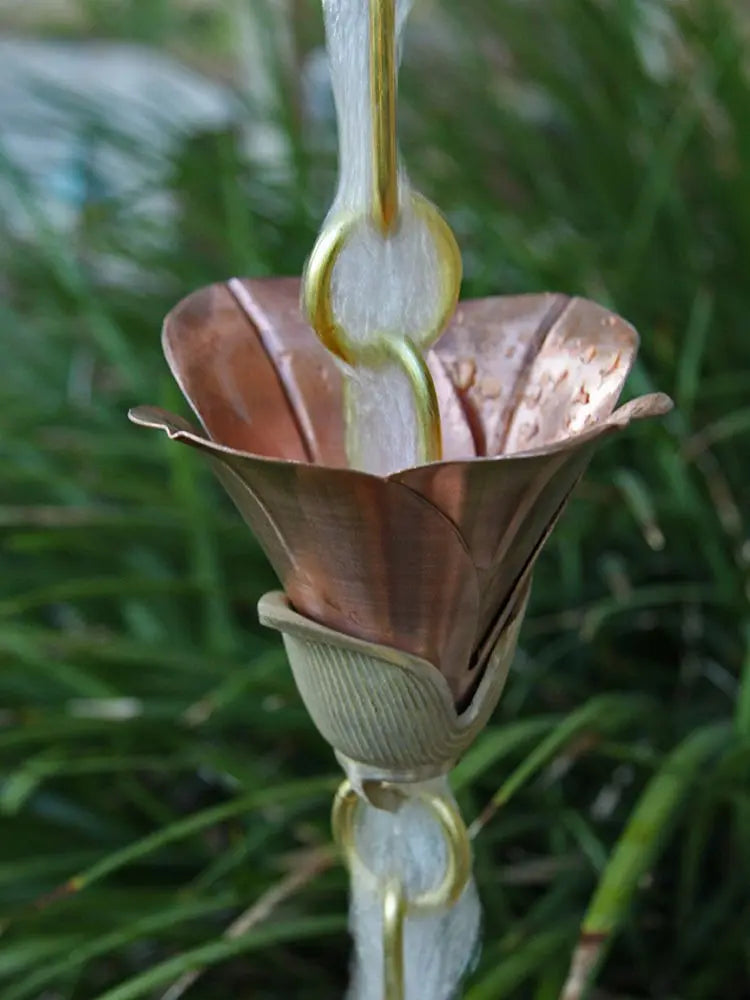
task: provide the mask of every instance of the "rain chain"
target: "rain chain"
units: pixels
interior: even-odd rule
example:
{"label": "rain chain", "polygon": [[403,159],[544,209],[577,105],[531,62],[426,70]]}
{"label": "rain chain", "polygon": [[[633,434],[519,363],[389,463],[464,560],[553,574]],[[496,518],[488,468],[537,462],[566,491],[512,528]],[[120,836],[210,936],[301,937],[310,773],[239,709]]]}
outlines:
{"label": "rain chain", "polygon": [[[340,179],[337,197],[308,263],[303,281],[303,300],[310,322],[323,344],[346,366],[345,413],[349,466],[380,473],[441,458],[440,420],[435,389],[423,352],[438,338],[456,306],[461,282],[461,256],[449,226],[435,206],[411,189],[398,160],[396,114],[398,41],[410,4],[392,0],[346,0],[323,0],[340,138]],[[471,855],[467,831],[443,779],[428,785],[412,784],[409,774],[372,775],[364,782],[360,766],[339,757],[350,776],[338,792],[333,811],[333,833],[349,865],[353,885],[352,926],[358,960],[352,987],[352,1000],[437,1000],[451,995],[474,950],[480,912],[471,880]],[[466,896],[453,921],[444,918]],[[414,923],[405,955],[405,926]],[[363,53],[369,57],[368,73],[363,65]]]}
{"label": "rain chain", "polygon": [[193,292],[165,318],[161,343],[172,373],[203,428],[152,405],[133,408],[130,418],[204,454],[266,554],[284,588],[264,595],[257,606],[261,623],[280,632],[300,698],[347,775],[333,806],[333,831],[349,868],[354,965],[348,1000],[453,1000],[477,950],[481,917],[467,831],[448,784],[448,773],[485,727],[501,696],[523,621],[535,562],[597,446],[634,421],[666,413],[672,402],[659,392],[616,405],[637,352],[638,335],[625,321],[592,302],[551,294],[471,300],[455,312],[462,266],[453,234],[437,209],[411,189],[396,150],[396,101],[399,42],[412,0],[322,0],[341,150],[338,190],[303,277],[301,290],[306,322],[299,308],[300,284],[292,278],[234,278]]}

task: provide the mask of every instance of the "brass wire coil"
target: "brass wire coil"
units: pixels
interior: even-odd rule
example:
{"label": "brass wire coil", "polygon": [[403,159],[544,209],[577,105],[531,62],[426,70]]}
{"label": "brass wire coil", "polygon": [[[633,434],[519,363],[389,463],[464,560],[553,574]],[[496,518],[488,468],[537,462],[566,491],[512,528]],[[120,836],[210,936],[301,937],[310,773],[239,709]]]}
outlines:
{"label": "brass wire coil", "polygon": [[[404,1000],[404,981],[403,931],[406,916],[424,914],[456,905],[469,881],[471,870],[471,850],[467,829],[456,807],[446,799],[429,792],[420,792],[410,797],[422,803],[441,827],[447,846],[446,866],[443,879],[437,886],[410,899],[406,897],[398,880],[389,878],[383,886],[383,932],[385,1000]],[[357,851],[355,820],[361,800],[350,782],[346,779],[339,788],[334,800],[332,812],[333,835],[350,868],[356,863],[368,874],[377,888],[381,887],[378,877],[365,866]],[[387,790],[398,793],[398,786],[389,785]]]}

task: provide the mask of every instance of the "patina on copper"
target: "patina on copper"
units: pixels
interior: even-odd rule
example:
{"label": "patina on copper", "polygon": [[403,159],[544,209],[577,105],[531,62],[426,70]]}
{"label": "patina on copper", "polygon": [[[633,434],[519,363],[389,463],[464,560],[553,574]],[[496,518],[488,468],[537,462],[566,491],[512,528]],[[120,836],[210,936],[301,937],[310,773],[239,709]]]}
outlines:
{"label": "patina on copper", "polygon": [[638,347],[637,333],[623,320],[591,302],[553,294],[491,298],[461,303],[450,325],[427,358],[439,394],[445,460],[381,478],[346,468],[342,406],[343,371],[300,315],[297,279],[234,280],[195,292],[175,308],[165,321],[162,344],[171,370],[206,432],[202,434],[181,418],[152,407],[138,407],[130,413],[136,423],[165,430],[170,437],[203,451],[269,557],[295,610],[337,631],[418,655],[443,673],[459,708],[470,698],[497,639],[524,597],[536,557],[598,444],[633,420],[666,413],[672,404],[664,394],[652,394],[615,408]]}

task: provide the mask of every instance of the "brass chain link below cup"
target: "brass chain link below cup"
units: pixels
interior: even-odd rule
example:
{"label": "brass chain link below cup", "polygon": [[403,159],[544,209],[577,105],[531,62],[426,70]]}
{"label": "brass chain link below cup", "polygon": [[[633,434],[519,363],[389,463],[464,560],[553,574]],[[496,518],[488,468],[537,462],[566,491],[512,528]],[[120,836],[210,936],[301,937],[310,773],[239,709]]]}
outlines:
{"label": "brass chain link below cup", "polygon": [[468,832],[458,810],[449,800],[432,793],[422,791],[408,797],[395,785],[387,785],[388,791],[419,802],[429,811],[440,827],[446,842],[446,864],[443,879],[437,886],[410,899],[406,897],[401,883],[395,878],[381,879],[366,866],[358,854],[356,840],[356,816],[362,801],[348,779],[342,783],[335,797],[332,813],[332,826],[335,841],[344,855],[350,870],[356,865],[371,879],[374,886],[382,895],[384,983],[384,1000],[404,1000],[404,927],[407,916],[418,916],[449,908],[457,903],[469,881],[471,870],[471,852]]}

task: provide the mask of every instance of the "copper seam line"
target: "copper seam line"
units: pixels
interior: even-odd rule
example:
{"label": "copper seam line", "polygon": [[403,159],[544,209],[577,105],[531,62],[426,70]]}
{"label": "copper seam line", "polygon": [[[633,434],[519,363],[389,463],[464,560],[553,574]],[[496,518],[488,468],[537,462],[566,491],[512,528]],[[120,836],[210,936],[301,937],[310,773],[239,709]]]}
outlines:
{"label": "copper seam line", "polygon": [[[555,455],[548,456],[550,461],[542,467],[529,483],[495,549],[491,559],[491,565],[500,568],[503,561],[512,547],[514,538],[545,490],[557,475],[567,465],[568,461],[575,457],[575,452],[565,450]],[[492,583],[496,578],[496,572],[489,577]]]}
{"label": "copper seam line", "polygon": [[532,558],[517,578],[508,597],[488,626],[481,640],[477,645],[470,660],[467,671],[472,681],[455,704],[456,713],[460,716],[470,707],[479,688],[485,677],[488,660],[502,632],[513,624],[525,598],[525,582],[523,578],[527,575]]}
{"label": "copper seam line", "polygon": [[[534,476],[525,491],[509,522],[506,526],[496,547],[490,565],[496,568],[484,582],[485,591],[492,588],[503,569],[502,561],[510,548],[519,526],[523,524],[531,507],[537,502],[541,494],[555,476],[564,467],[570,455],[564,451],[561,456]],[[492,617],[477,640],[470,663],[470,671],[480,668],[478,675],[480,679],[486,664],[486,653],[491,639],[499,633],[504,623],[505,612],[513,613],[507,601],[501,605],[496,615]],[[532,555],[524,564],[523,572],[527,572],[533,561],[533,555],[538,552],[541,546],[537,543],[532,548]],[[510,599],[516,594],[516,588],[521,577],[517,577],[508,593]],[[480,619],[484,608],[480,605]],[[476,691],[476,683],[470,686]]]}
{"label": "copper seam line", "polygon": [[[558,507],[553,514],[547,526],[524,564],[512,586],[509,599],[501,608],[498,614],[488,627],[476,649],[472,664],[471,669],[482,668],[479,673],[480,679],[487,660],[499,637],[500,632],[505,628],[517,607],[518,598],[523,595],[519,593],[530,576],[530,573],[539,554],[549,538],[565,508],[581,477],[579,476],[566,494]],[[514,604],[509,607],[511,600]]]}
{"label": "copper seam line", "polygon": [[[556,509],[539,539],[535,544],[510,588],[509,597],[501,607],[495,617],[490,620],[475,648],[470,667],[471,671],[478,669],[478,678],[481,679],[488,658],[501,632],[513,614],[516,605],[510,603],[519,597],[519,589],[524,585],[524,578],[528,576],[539,553],[549,537],[579,480],[579,476]],[[545,478],[536,493],[535,500],[539,496],[541,491],[563,467],[565,463],[561,462],[555,466],[551,475]],[[539,484],[538,478],[532,482],[530,489]],[[494,582],[494,575],[489,583]],[[476,691],[476,683],[472,687]]]}
{"label": "copper seam line", "polygon": [[511,401],[508,407],[508,414],[496,454],[500,455],[504,454],[510,432],[516,413],[525,393],[533,366],[534,360],[542,348],[546,338],[575,300],[566,296],[558,295],[527,346],[523,364],[512,390]]}
{"label": "copper seam line", "polygon": [[468,397],[467,392],[462,391],[454,382],[449,374],[446,366],[439,354],[433,350],[430,354],[430,360],[439,365],[442,372],[453,389],[457,401],[466,422],[474,447],[475,457],[486,457],[486,435],[477,409]]}
{"label": "copper seam line", "polygon": [[[496,551],[493,563],[499,571],[502,567],[502,563],[511,546],[518,526],[522,525],[531,509],[538,501],[544,491],[567,464],[570,455],[566,452],[548,468],[544,468],[538,476],[533,479],[522,499],[512,519],[509,527],[503,535]],[[523,574],[529,571],[551,529],[548,523],[541,536],[541,541],[537,541],[532,547],[530,555],[525,562],[520,576],[513,584],[514,588]],[[481,646],[478,646],[480,662],[486,658],[488,632],[486,630]],[[568,492],[553,516],[552,523],[560,514],[572,492],[572,488]],[[497,571],[486,581],[488,588],[494,584],[497,578]],[[489,635],[492,639],[496,638],[497,628],[489,628]]]}
{"label": "copper seam line", "polygon": [[293,392],[287,380],[276,365],[276,353],[270,345],[271,333],[270,326],[264,318],[262,309],[258,307],[252,295],[238,278],[231,278],[225,286],[252,328],[271,365],[280,388],[288,404],[288,409],[297,430],[307,461],[311,463],[315,463],[314,437],[305,414],[300,413],[295,398],[299,393]]}
{"label": "copper seam line", "polygon": [[[564,450],[559,453],[549,456],[549,460],[530,481],[521,498],[495,549],[490,564],[496,568],[485,581],[485,588],[491,589],[503,567],[503,562],[519,529],[523,524],[531,510],[539,500],[544,491],[558,474],[575,455],[571,452]],[[487,637],[493,630],[489,624],[476,648],[480,653],[486,645]],[[533,545],[532,552],[538,551],[539,545]],[[528,560],[525,565],[529,565]]]}

